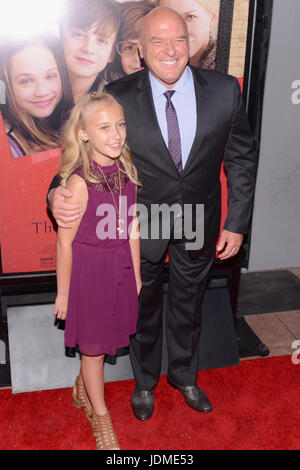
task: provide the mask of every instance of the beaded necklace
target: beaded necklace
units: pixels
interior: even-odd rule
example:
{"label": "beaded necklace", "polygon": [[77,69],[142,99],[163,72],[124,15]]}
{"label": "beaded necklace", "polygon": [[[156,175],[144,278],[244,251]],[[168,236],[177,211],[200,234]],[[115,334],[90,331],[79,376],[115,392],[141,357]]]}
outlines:
{"label": "beaded necklace", "polygon": [[123,233],[124,231],[122,227],[122,225],[124,222],[120,215],[121,213],[121,202],[122,204],[121,191],[122,193],[120,174],[120,168],[118,162],[116,162],[116,163],[118,170],[119,190],[119,208],[118,206],[115,199],[114,194],[108,181],[102,169],[100,164],[98,164],[99,166],[100,171],[109,190],[111,194],[114,204],[118,217],[118,225],[117,229],[119,233]]}

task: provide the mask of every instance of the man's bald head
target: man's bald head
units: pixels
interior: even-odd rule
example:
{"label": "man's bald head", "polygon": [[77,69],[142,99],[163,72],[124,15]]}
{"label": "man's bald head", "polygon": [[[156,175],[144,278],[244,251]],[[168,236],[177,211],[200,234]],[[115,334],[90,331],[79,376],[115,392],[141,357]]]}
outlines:
{"label": "man's bald head", "polygon": [[147,33],[147,28],[149,28],[149,23],[151,27],[152,22],[157,21],[158,18],[160,22],[161,21],[165,20],[163,19],[170,21],[173,16],[174,20],[176,20],[176,19],[181,22],[186,32],[186,34],[188,34],[186,22],[180,14],[174,10],[168,7],[156,7],[147,14],[144,18],[142,23],[141,32],[141,36],[143,40],[144,31],[146,30]]}
{"label": "man's bald head", "polygon": [[170,8],[164,7],[157,7],[150,12],[144,19],[142,27],[142,42],[141,53],[149,70],[158,80],[168,88],[172,88],[183,74],[188,61],[188,36],[186,23],[180,14]]}

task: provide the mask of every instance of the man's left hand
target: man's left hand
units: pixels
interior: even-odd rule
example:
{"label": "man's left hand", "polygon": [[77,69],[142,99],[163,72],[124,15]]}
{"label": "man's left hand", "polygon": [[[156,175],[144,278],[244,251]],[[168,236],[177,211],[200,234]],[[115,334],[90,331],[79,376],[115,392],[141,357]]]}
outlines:
{"label": "man's left hand", "polygon": [[241,246],[244,237],[243,234],[234,233],[227,230],[223,230],[221,234],[219,242],[217,246],[218,253],[217,257],[222,260],[229,259],[237,254]]}

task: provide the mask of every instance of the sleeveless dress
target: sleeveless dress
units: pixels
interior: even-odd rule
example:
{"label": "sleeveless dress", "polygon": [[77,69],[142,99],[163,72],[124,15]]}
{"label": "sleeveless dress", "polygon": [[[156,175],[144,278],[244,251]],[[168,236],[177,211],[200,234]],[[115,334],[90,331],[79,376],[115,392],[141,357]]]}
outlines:
{"label": "sleeveless dress", "polygon": [[[12,158],[18,158],[27,155],[27,153],[17,138],[13,134],[14,129],[13,128],[12,124],[10,122],[8,114],[8,104],[6,104],[0,103],[0,110],[6,131],[7,138],[9,143],[11,152]],[[1,82],[0,80],[0,84],[1,86]]]}
{"label": "sleeveless dress", "polygon": [[[72,245],[73,259],[69,293],[68,306],[65,328],[65,342],[66,350],[77,347],[81,353],[91,356],[106,354],[113,356],[119,355],[118,350],[128,346],[130,335],[135,334],[138,311],[138,300],[136,284],[129,242],[128,228],[132,220],[129,208],[134,205],[136,191],[135,186],[123,171],[124,167],[118,162],[121,170],[119,174],[116,162],[111,166],[101,166],[92,160],[91,169],[100,179],[99,185],[86,182],[88,191],[88,203],[77,233]],[[117,230],[118,224],[118,216],[115,206],[119,209],[120,186],[121,188],[121,214],[124,221],[122,233]],[[82,169],[74,171],[83,177]],[[101,175],[100,168],[104,172],[106,179]]]}
{"label": "sleeveless dress", "polygon": [[26,155],[26,151],[23,149],[21,145],[16,138],[12,135],[11,130],[7,133],[7,136],[13,158],[18,158]]}

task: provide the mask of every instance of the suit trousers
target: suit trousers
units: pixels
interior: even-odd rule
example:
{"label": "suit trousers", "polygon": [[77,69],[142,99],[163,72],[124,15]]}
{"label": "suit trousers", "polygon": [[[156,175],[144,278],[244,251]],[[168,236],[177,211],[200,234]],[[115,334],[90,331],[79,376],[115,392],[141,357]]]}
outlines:
{"label": "suit trousers", "polygon": [[[195,385],[197,380],[199,352],[198,348],[201,329],[201,305],[209,273],[215,258],[215,246],[202,250],[196,259],[192,259],[186,250],[184,241],[171,239],[168,246],[169,264],[168,299],[166,317],[166,331],[168,362],[168,378],[173,382],[179,385]],[[159,262],[155,264],[143,258],[141,260],[141,273],[143,286],[139,298],[139,315],[136,334],[130,341],[130,357],[136,384],[137,390],[153,390],[159,380],[161,369],[163,334],[163,275],[165,256]]]}

